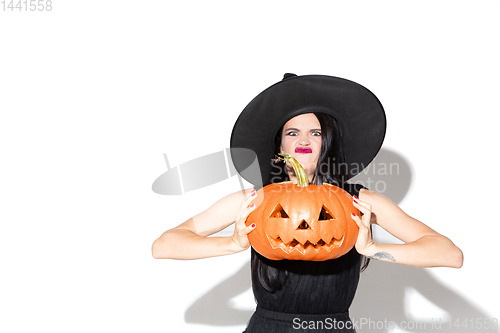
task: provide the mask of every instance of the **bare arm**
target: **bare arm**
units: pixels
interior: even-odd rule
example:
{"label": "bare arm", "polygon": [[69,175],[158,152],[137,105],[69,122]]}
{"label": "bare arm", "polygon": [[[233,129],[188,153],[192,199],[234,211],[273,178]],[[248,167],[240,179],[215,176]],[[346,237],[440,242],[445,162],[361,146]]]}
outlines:
{"label": "bare arm", "polygon": [[[197,259],[225,255],[239,252],[245,250],[249,247],[248,239],[246,235],[256,227],[246,227],[245,222],[248,215],[254,208],[250,202],[256,198],[255,190],[245,190],[228,195],[217,202],[205,211],[197,215],[176,227],[166,231],[153,243],[152,250],[153,257],[157,259]],[[236,221],[235,232],[231,237],[207,237],[227,227]]]}
{"label": "bare arm", "polygon": [[[358,224],[360,231],[356,245],[358,252],[370,258],[399,263],[413,266],[426,267],[451,267],[460,268],[463,263],[463,253],[451,240],[435,231],[423,223],[408,215],[389,199],[379,194],[364,189],[360,191],[360,198],[353,203],[363,214],[362,218],[356,216],[352,217]],[[406,244],[383,244],[373,242],[369,227],[374,222]]]}

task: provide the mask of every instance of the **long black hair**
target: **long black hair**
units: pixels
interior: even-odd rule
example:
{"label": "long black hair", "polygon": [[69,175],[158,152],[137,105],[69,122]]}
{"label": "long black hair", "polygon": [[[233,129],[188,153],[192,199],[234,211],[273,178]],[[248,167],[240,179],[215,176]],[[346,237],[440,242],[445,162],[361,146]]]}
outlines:
{"label": "long black hair", "polygon": [[[331,116],[321,113],[313,113],[317,118],[320,124],[322,140],[321,147],[313,178],[311,184],[320,185],[327,183],[342,187],[348,178],[348,173],[346,161],[341,129],[338,122]],[[267,291],[274,292],[280,289],[287,279],[288,273],[283,267],[282,261],[275,261],[267,259],[256,254],[252,261],[252,277],[253,283],[259,282]],[[288,174],[285,163],[277,161],[272,164],[272,170],[264,184],[265,185],[289,180]],[[277,133],[274,140],[275,152],[276,156],[280,151],[283,127]],[[362,272],[368,265],[369,259],[365,257],[361,270]]]}

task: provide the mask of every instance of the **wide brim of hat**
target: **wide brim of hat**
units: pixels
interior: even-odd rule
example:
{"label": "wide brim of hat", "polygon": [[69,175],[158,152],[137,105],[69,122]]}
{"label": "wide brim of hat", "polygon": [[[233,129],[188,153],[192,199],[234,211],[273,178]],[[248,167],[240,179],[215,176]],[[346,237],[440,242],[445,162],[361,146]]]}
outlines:
{"label": "wide brim of hat", "polygon": [[348,171],[348,178],[352,178],[363,170],[374,159],[381,147],[385,136],[386,126],[386,119],[384,110],[378,98],[369,90],[356,82],[332,76],[318,75],[304,75],[286,79],[271,86],[260,93],[246,106],[238,118],[233,129],[230,142],[232,162],[238,173],[246,180],[255,185],[261,184],[271,171],[272,166],[271,161],[274,157],[274,139],[278,130],[291,118],[304,113],[319,112],[327,114],[335,118],[340,125],[342,139],[346,154],[346,160]]}

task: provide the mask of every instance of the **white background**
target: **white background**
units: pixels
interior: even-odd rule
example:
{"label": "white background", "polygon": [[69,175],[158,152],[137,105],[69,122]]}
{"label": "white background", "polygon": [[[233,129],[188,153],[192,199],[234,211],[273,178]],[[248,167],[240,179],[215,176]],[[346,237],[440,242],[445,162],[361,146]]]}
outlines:
{"label": "white background", "polygon": [[[427,322],[428,326],[418,332],[434,331],[429,324],[441,318],[443,332],[476,332],[471,326],[449,329],[444,322],[499,318],[498,257],[498,149],[500,5],[500,1],[336,1],[53,1],[52,12],[0,11],[0,135],[1,142],[0,277],[0,332],[242,332],[255,306],[250,288],[249,251],[231,256],[195,261],[153,260],[150,245],[161,233],[203,210],[223,196],[240,188],[236,178],[180,196],[164,196],[153,193],[151,183],[166,170],[164,152],[172,167],[227,147],[233,123],[246,104],[263,89],[280,80],[284,73],[333,75],[359,82],[375,93],[387,110],[388,128],[381,161],[401,163],[401,175],[385,178],[387,194],[407,212],[453,240],[466,254],[462,269],[441,268],[425,269],[375,262],[364,273],[350,315],[355,319]],[[392,329],[369,329],[365,326],[357,332],[388,332]],[[377,231],[378,241],[391,241],[386,234]]]}

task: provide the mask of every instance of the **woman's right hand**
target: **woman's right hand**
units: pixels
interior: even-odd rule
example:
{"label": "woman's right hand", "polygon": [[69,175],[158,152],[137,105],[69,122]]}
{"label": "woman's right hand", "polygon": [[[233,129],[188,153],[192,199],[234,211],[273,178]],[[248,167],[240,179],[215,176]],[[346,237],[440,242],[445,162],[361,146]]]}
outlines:
{"label": "woman's right hand", "polygon": [[247,227],[245,223],[248,216],[256,207],[256,204],[251,202],[257,198],[257,193],[254,188],[243,200],[238,212],[237,217],[235,221],[234,233],[231,237],[232,240],[236,245],[240,252],[241,251],[248,249],[250,245],[247,235],[256,227],[255,223]]}

